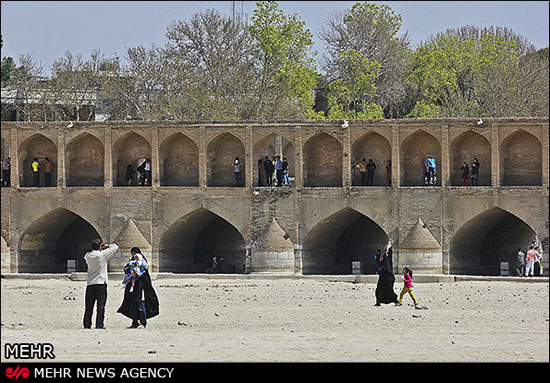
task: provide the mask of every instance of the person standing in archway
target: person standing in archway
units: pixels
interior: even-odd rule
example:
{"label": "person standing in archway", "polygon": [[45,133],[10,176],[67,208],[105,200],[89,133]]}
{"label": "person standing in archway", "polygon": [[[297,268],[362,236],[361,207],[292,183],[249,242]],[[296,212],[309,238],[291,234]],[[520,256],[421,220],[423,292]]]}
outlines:
{"label": "person standing in archway", "polygon": [[472,163],[471,174],[472,186],[476,186],[478,185],[479,173],[480,164],[477,158],[474,158]]}
{"label": "person standing in archway", "polygon": [[268,156],[264,156],[264,162],[263,164],[266,176],[266,186],[271,186],[272,184],[272,178],[274,170],[273,162],[270,160]]}
{"label": "person standing in archway", "polygon": [[386,178],[389,186],[391,187],[392,180],[391,175],[391,160],[388,160],[386,164]]}
{"label": "person standing in archway", "polygon": [[53,168],[53,164],[50,162],[48,157],[46,157],[45,160],[45,185],[46,187],[50,187],[52,186],[51,175],[52,177]]}
{"label": "person standing in archway", "polygon": [[462,167],[460,169],[462,172],[462,185],[465,186],[469,186],[469,168],[466,162],[464,162]]}
{"label": "person standing in archway", "polygon": [[395,280],[395,277],[390,266],[388,258],[381,254],[380,259],[381,263],[379,271],[379,275],[375,293],[376,301],[375,306],[380,306],[382,303],[387,304],[391,303],[398,304],[398,298],[393,288]]}
{"label": "person standing in archway", "polygon": [[9,187],[10,187],[10,185],[11,179],[10,181],[11,173],[11,168],[10,157],[7,157],[2,163],[2,186]]}
{"label": "person standing in archway", "polygon": [[369,159],[369,161],[366,166],[367,172],[367,185],[373,186],[372,185],[373,183],[374,173],[376,166],[372,159]]}
{"label": "person standing in archway", "polygon": [[242,164],[239,159],[239,157],[236,157],[236,158],[233,165],[234,167],[234,171],[236,186],[238,187],[242,186],[243,181],[242,176]]}
{"label": "person standing in archway", "polygon": [[87,264],[87,286],[85,296],[85,310],[83,322],[83,326],[87,329],[91,328],[93,309],[97,300],[96,329],[104,329],[104,323],[105,306],[107,297],[107,291],[108,273],[107,266],[109,261],[114,255],[118,249],[118,244],[103,244],[100,239],[95,239],[91,241],[92,250],[86,253],[84,257]]}
{"label": "person standing in archway", "polygon": [[367,170],[366,160],[364,157],[362,160],[358,162],[357,167],[359,169],[360,173],[361,181],[360,185],[363,186],[367,185],[366,184]]}
{"label": "person standing in archway", "polygon": [[37,156],[36,158],[35,156],[31,165],[31,169],[33,178],[33,182],[32,186],[35,187],[39,187],[39,173],[40,167]]}
{"label": "person standing in archway", "polygon": [[526,263],[525,276],[527,277],[532,276],[530,277],[534,276],[534,264],[537,258],[533,245],[530,245],[529,250],[526,255]]}

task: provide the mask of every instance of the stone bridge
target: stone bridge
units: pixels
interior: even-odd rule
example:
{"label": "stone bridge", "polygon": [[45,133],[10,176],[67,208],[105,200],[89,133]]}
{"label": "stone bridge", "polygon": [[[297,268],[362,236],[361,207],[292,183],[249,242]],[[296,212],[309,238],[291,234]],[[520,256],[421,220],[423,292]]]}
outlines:
{"label": "stone bridge", "polygon": [[[77,271],[85,271],[83,256],[92,238],[118,243],[121,249],[109,270],[120,271],[132,246],[138,246],[150,260],[154,272],[204,273],[213,255],[226,256],[225,273],[276,272],[303,274],[351,274],[352,261],[362,261],[363,273],[374,274],[374,253],[392,243],[394,271],[408,265],[417,273],[499,275],[501,262],[509,262],[513,271],[518,246],[525,250],[535,237],[543,243],[545,275],[548,271],[549,203],[549,118],[487,118],[481,125],[475,119],[434,119],[351,121],[346,129],[340,121],[230,122],[158,122],[146,121],[100,122],[75,122],[69,127],[66,122],[2,122],[2,159],[11,156],[11,186],[1,188],[2,273],[65,273],[68,259],[76,259]],[[258,160],[278,154],[288,159],[291,184],[280,187],[265,187],[265,172]],[[129,186],[124,173],[130,163],[135,168],[147,157],[152,161],[151,186]],[[40,187],[32,187],[31,162],[37,156],[42,167],[47,156],[53,164],[53,187],[44,187],[43,170],[40,175]],[[481,163],[478,186],[462,186],[460,166],[476,157]],[[372,159],[377,166],[372,186],[362,186],[356,164],[361,158]],[[437,162],[437,184],[425,187],[423,164],[429,155]],[[233,163],[238,156],[242,164],[244,186],[235,186]],[[388,174],[385,167],[390,159],[392,165]]]}

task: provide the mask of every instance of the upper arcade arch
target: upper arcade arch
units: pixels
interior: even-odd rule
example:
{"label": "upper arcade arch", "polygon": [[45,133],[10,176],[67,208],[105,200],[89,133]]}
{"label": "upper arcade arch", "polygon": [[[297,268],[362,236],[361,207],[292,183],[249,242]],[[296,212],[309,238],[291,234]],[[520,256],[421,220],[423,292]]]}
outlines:
{"label": "upper arcade arch", "polygon": [[113,181],[113,186],[128,186],[126,176],[128,165],[132,165],[134,172],[134,174],[130,185],[137,185],[138,177],[136,170],[143,162],[146,159],[151,159],[151,144],[141,135],[133,131],[127,133],[121,137],[114,143],[112,151]]}
{"label": "upper arcade arch", "polygon": [[309,187],[342,187],[343,161],[343,147],[340,141],[331,135],[324,132],[321,132],[309,138],[303,145],[303,170],[304,186]]}
{"label": "upper arcade arch", "polygon": [[67,186],[104,186],[104,147],[102,142],[96,137],[90,133],[84,132],[71,140],[67,145],[65,150],[66,166],[66,182]]}
{"label": "upper arcade arch", "polygon": [[[352,173],[352,185],[361,185],[360,170],[355,166],[364,158],[368,164],[369,159],[373,159],[373,161],[376,166],[373,179],[373,186],[388,186],[389,184],[386,170],[386,166],[391,159],[392,154],[391,150],[391,146],[388,140],[379,133],[373,131],[364,134],[358,138],[352,143],[351,150],[351,158],[354,169]],[[391,169],[389,180],[391,181]]]}
{"label": "upper arcade arch", "polygon": [[241,182],[240,186],[245,186],[245,182],[246,178],[245,173],[246,164],[245,147],[242,141],[234,135],[228,132],[224,132],[219,134],[208,143],[207,148],[207,186],[220,187],[235,187],[237,184],[234,169],[234,164],[238,156],[241,165]]}
{"label": "upper arcade arch", "polygon": [[500,180],[502,186],[538,186],[542,185],[542,146],[539,140],[533,134],[521,129],[509,134],[504,138],[500,146],[501,173]]}
{"label": "upper arcade arch", "polygon": [[474,131],[468,130],[457,137],[451,142],[450,151],[450,185],[455,186],[462,185],[462,172],[460,169],[465,161],[469,168],[471,176],[472,164],[474,158],[478,159],[480,166],[478,186],[491,186],[492,178],[492,154],[491,145],[487,139],[482,135]]}
{"label": "upper arcade arch", "polygon": [[419,129],[404,139],[400,146],[401,150],[400,154],[401,182],[401,186],[420,186],[424,185],[425,164],[429,156],[435,158],[436,166],[436,186],[441,186],[442,173],[441,152],[441,146],[438,140],[431,134],[421,129]]}
{"label": "upper arcade arch", "polygon": [[18,153],[20,186],[25,187],[32,187],[33,183],[33,176],[31,172],[31,165],[35,157],[37,158],[40,166],[39,179],[39,186],[45,186],[45,161],[46,157],[53,164],[53,170],[51,173],[51,186],[53,187],[57,186],[58,161],[57,156],[57,147],[55,143],[45,136],[39,133],[36,133],[24,140],[19,146]]}
{"label": "upper arcade arch", "polygon": [[164,139],[160,145],[159,153],[160,165],[160,186],[199,186],[199,150],[197,144],[190,138],[182,133],[177,132]]}

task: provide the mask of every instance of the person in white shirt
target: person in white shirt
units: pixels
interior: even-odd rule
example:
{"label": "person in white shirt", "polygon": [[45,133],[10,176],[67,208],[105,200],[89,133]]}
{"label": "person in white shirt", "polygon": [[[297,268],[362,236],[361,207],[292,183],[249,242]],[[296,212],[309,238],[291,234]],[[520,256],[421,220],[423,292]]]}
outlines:
{"label": "person in white shirt", "polygon": [[109,261],[114,255],[118,249],[118,245],[114,244],[103,244],[100,239],[95,239],[91,241],[92,250],[86,253],[84,257],[88,267],[87,278],[87,285],[85,297],[85,310],[83,322],[83,326],[87,329],[91,328],[93,310],[96,300],[97,302],[96,328],[100,329],[104,329],[104,321],[105,307],[107,296],[107,290],[108,274],[107,266]]}

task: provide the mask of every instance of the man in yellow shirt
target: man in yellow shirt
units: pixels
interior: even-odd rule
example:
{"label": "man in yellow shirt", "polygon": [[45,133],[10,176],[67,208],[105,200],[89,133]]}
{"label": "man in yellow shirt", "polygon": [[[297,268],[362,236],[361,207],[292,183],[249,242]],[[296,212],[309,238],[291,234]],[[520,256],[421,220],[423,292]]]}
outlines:
{"label": "man in yellow shirt", "polygon": [[39,187],[39,174],[40,166],[38,162],[38,158],[36,157],[35,156],[31,165],[33,180],[33,187]]}

